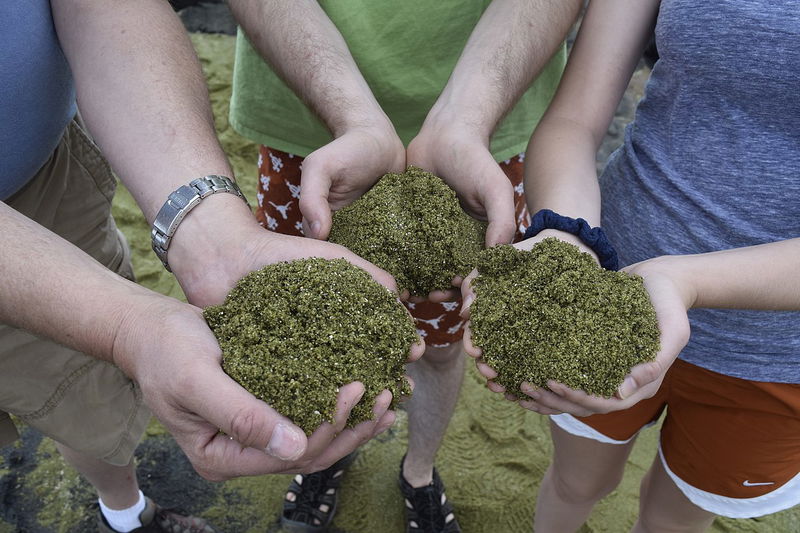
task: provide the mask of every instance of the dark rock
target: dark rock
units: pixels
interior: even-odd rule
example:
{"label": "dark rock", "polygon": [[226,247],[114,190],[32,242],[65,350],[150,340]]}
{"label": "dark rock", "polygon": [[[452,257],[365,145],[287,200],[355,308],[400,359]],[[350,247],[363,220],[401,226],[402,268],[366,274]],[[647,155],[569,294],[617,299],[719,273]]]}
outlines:
{"label": "dark rock", "polygon": [[188,32],[213,33],[220,34],[235,35],[237,25],[226,3],[221,1],[217,1],[211,2],[207,0],[200,2],[185,0],[181,0],[188,5],[179,11],[177,11]]}

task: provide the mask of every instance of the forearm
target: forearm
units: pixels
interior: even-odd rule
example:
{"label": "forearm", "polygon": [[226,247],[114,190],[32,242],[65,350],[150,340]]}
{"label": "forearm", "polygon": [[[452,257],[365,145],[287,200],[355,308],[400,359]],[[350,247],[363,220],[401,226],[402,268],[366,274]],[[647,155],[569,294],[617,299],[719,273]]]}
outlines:
{"label": "forearm", "polygon": [[[122,4],[91,0],[54,0],[52,4],[58,35],[74,74],[81,113],[96,141],[120,178],[132,193],[148,221],[152,221],[170,193],[194,179],[213,173],[233,177],[231,168],[217,139],[205,79],[189,39],[180,21],[167,3],[160,0],[144,0]],[[183,220],[171,243],[168,254],[169,263],[191,301],[197,301],[196,294],[215,278],[227,279],[239,274],[225,272],[233,255],[244,253],[230,236],[260,229],[246,204],[232,194],[216,194],[205,199]]]}
{"label": "forearm", "polygon": [[595,156],[642,52],[651,37],[659,5],[659,0],[609,0],[591,3],[584,18],[558,91],[531,139],[526,157],[525,187],[528,206],[532,213],[546,207],[567,216],[585,218],[592,226],[600,223],[600,197],[595,168]]}
{"label": "forearm", "polygon": [[163,304],[172,300],[142,288],[113,273],[76,247],[0,202],[0,276],[0,322],[7,323],[49,338],[98,358],[113,362],[115,337],[132,316],[148,316],[147,310],[155,304]]}
{"label": "forearm", "polygon": [[568,217],[585,219],[591,226],[599,226],[601,208],[600,193],[595,166],[595,155],[597,147],[591,133],[580,125],[563,119],[554,118],[549,122],[543,120],[532,138],[526,153],[525,182],[526,201],[530,213],[535,213],[542,209],[549,209]]}
{"label": "forearm", "polygon": [[663,256],[634,265],[631,270],[635,273],[643,269],[660,271],[675,280],[682,291],[687,308],[727,308],[773,310],[800,310],[800,274],[797,269],[800,264],[800,237],[761,245],[693,255]]}
{"label": "forearm", "polygon": [[512,107],[561,45],[580,8],[581,2],[576,0],[494,0],[487,8],[472,33],[447,84],[428,116],[427,122],[455,123],[460,127],[466,127],[484,139],[487,145],[495,128],[502,118]]}
{"label": "forearm", "polygon": [[262,56],[305,103],[323,120],[336,138],[352,127],[381,127],[393,129],[358,68],[341,34],[315,0],[299,0],[288,2],[277,0],[231,0],[229,4],[234,15],[253,45]]}
{"label": "forearm", "polygon": [[58,35],[74,75],[80,111],[91,133],[116,172],[135,197],[150,222],[171,191],[195,178],[210,174],[231,175],[231,169],[217,140],[206,86],[201,68],[182,24],[167,2],[159,0],[142,0],[131,3],[112,3],[99,0],[53,0],[52,5]]}

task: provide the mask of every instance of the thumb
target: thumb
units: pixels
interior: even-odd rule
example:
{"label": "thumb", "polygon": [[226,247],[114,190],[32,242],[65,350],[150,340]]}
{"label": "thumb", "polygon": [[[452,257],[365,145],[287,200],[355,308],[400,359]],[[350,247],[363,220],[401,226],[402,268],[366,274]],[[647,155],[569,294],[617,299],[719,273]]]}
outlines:
{"label": "thumb", "polygon": [[[255,397],[224,373],[221,368],[217,367],[198,372],[193,377],[194,385],[190,391],[183,391],[182,399],[187,408],[234,439],[243,446],[262,450],[267,454],[282,460],[294,460],[306,453],[307,439],[305,433],[288,419],[281,415],[268,405]],[[206,392],[214,391],[212,395]]]}
{"label": "thumb", "polygon": [[516,230],[513,188],[506,176],[500,170],[502,179],[495,179],[494,183],[484,195],[484,206],[489,224],[486,231],[485,244],[487,248],[500,244],[507,244],[512,241]]}
{"label": "thumb", "polygon": [[305,235],[317,239],[324,240],[328,237],[332,222],[331,210],[328,201],[331,185],[331,180],[313,161],[309,162],[310,156],[304,162],[301,180],[301,188],[299,206],[304,219],[303,223]]}

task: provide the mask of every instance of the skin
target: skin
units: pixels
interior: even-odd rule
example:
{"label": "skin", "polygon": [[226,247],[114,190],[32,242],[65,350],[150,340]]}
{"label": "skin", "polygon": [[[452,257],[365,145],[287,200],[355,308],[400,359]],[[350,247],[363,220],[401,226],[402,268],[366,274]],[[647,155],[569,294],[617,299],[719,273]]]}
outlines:
{"label": "skin", "polygon": [[[330,129],[335,139],[311,154],[304,160],[300,204],[307,236],[326,239],[331,225],[330,212],[358,199],[383,173],[402,171],[406,164],[417,165],[440,176],[455,190],[469,214],[488,221],[487,245],[511,242],[515,228],[512,186],[489,152],[489,140],[500,119],[511,108],[564,39],[582,4],[578,1],[550,1],[494,0],[485,12],[470,37],[452,75],[419,132],[406,151],[363,78],[341,36],[316,1],[307,0],[292,2],[231,0],[232,11],[259,52]],[[414,487],[430,484],[434,460],[454,407],[463,374],[457,370],[461,356],[461,342],[446,349],[427,349],[423,361],[410,371],[420,385],[408,407],[411,440],[402,475]],[[436,291],[427,297],[433,302],[456,298],[458,291]],[[436,412],[416,397],[440,402]],[[437,387],[435,394],[423,389],[434,383]]]}
{"label": "skin", "polygon": [[[595,227],[600,222],[600,194],[595,172],[595,155],[621,97],[653,29],[659,4],[656,0],[637,1],[611,0],[590,4],[558,93],[532,138],[527,152],[525,185],[531,213],[547,207],[565,216],[582,217]],[[547,383],[551,391],[530,390],[525,399],[511,398],[527,408],[544,414],[569,413],[577,416],[621,410],[653,395],[688,339],[689,327],[686,311],[692,307],[779,310],[800,309],[800,279],[796,267],[800,258],[800,239],[792,239],[755,246],[701,254],[658,257],[629,266],[624,270],[642,276],[658,315],[662,347],[654,362],[635,366],[613,399],[596,398],[554,382]],[[629,448],[608,452],[605,444],[554,430],[555,457],[541,485],[535,520],[535,532],[576,530],[585,520],[594,504],[617,485]],[[639,519],[632,531],[704,531],[714,516],[694,505],[679,491],[657,459],[642,482]],[[480,372],[490,380],[497,374],[479,361],[481,353],[465,336],[465,351],[477,359]],[[465,295],[463,314],[467,318],[474,295],[468,286],[476,272],[472,272],[461,287]],[[529,249],[531,242],[560,232],[547,231],[517,246]],[[497,392],[505,392],[490,381],[488,386]],[[574,243],[574,237],[561,233],[561,237]]]}
{"label": "skin", "polygon": [[[208,197],[186,217],[174,237],[168,259],[190,303],[186,304],[149,291],[114,274],[69,243],[0,202],[0,276],[12,282],[0,286],[0,320],[54,340],[116,365],[140,385],[147,405],[173,435],[197,471],[209,480],[221,480],[236,476],[283,472],[303,472],[323,469],[393,424],[395,413],[386,410],[390,400],[387,390],[375,399],[375,419],[351,429],[343,429],[349,410],[359,401],[364,388],[358,382],[341,387],[335,424],[323,424],[309,439],[287,419],[252,396],[222,372],[220,351],[197,306],[220,303],[238,278],[268,263],[304,257],[343,257],[368,271],[377,281],[394,290],[392,277],[342,248],[324,242],[274,235],[262,230],[243,201],[227,193]],[[93,0],[56,0],[52,4],[57,33],[74,75],[81,113],[100,147],[150,222],[170,192],[194,178],[210,174],[233,175],[217,140],[202,72],[183,27],[166,2],[145,0],[126,7]],[[121,509],[134,503],[137,487],[133,468],[115,468],[62,446],[66,458],[91,480],[108,506]],[[422,342],[410,347],[410,359],[417,359],[425,348]],[[215,391],[214,402],[209,401],[209,390]]]}

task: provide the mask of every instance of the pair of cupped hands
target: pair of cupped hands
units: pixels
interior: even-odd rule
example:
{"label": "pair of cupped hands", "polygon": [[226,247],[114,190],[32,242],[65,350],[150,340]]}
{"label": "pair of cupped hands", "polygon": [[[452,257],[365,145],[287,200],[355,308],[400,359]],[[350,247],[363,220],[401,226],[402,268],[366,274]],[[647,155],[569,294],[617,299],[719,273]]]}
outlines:
{"label": "pair of cupped hands", "polygon": [[[300,203],[306,239],[265,231],[233,195],[216,195],[216,208],[200,206],[182,223],[185,236],[207,234],[202,228],[231,227],[224,240],[210,237],[203,254],[196,251],[205,243],[182,247],[178,230],[170,252],[170,264],[191,305],[159,300],[149,308],[146,317],[133,316],[115,343],[115,361],[139,383],[148,406],[175,438],[197,471],[208,480],[221,480],[247,475],[320,471],[393,425],[396,414],[388,409],[392,395],[385,390],[376,398],[363,398],[364,386],[357,382],[340,386],[334,423],[323,423],[310,437],[279,413],[244,389],[222,372],[220,347],[202,317],[201,307],[219,304],[241,277],[268,264],[310,257],[344,258],[367,271],[378,282],[397,293],[394,277],[342,247],[325,241],[331,228],[332,212],[356,200],[386,172],[401,172],[411,164],[440,176],[455,190],[465,211],[476,218],[487,220],[486,246],[511,242],[516,228],[512,186],[488,150],[488,140],[463,130],[424,128],[406,149],[393,131],[365,127],[351,129],[304,159]],[[596,398],[555,383],[548,383],[549,390],[528,388],[521,400],[490,380],[497,375],[480,360],[480,348],[471,344],[468,325],[464,343],[466,352],[477,359],[480,372],[489,379],[489,388],[519,402],[522,406],[546,414],[565,412],[580,415],[623,409],[655,393],[666,371],[688,339],[687,297],[658,266],[641,263],[626,269],[643,276],[657,312],[662,334],[662,348],[655,362],[634,367],[615,399]],[[352,407],[360,401],[373,402],[374,418],[351,428],[345,426]],[[454,279],[464,298],[462,314],[467,320],[474,295],[470,287],[475,271],[464,280]],[[427,295],[431,301],[445,301],[457,295],[458,289],[436,292]],[[409,361],[417,360],[425,350],[421,339],[409,348]],[[514,245],[527,250],[547,233]]]}

